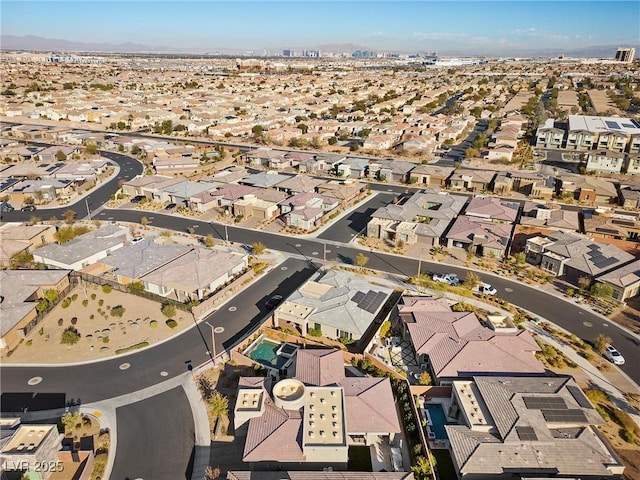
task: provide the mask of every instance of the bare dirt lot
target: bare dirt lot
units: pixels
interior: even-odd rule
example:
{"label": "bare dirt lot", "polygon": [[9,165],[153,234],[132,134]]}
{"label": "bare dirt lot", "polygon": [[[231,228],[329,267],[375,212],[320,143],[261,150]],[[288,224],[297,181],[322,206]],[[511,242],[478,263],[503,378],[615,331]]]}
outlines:
{"label": "bare dirt lot", "polygon": [[640,297],[635,297],[627,300],[626,299],[627,307],[612,318],[612,320],[621,325],[636,333],[640,333]]}
{"label": "bare dirt lot", "polygon": [[[99,285],[84,283],[72,290],[67,298],[73,299],[67,308],[63,308],[65,302],[60,302],[11,354],[3,353],[1,358],[4,363],[62,363],[83,361],[107,357],[119,353],[124,349],[135,346],[141,347],[155,343],[194,325],[193,316],[188,312],[177,310],[174,318],[176,325],[172,329],[167,324],[167,318],[161,312],[161,305],[154,301],[114,290],[106,294]],[[74,346],[61,344],[62,331],[73,326],[81,336],[79,340]],[[122,315],[118,316],[120,309],[113,309],[120,305],[123,309]]]}

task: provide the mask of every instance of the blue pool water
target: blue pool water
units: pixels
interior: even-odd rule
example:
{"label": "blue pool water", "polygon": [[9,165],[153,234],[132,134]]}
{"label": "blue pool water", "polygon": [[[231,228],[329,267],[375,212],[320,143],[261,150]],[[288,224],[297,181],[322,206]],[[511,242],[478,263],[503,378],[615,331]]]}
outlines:
{"label": "blue pool water", "polygon": [[431,430],[435,433],[437,439],[442,440],[448,440],[448,437],[446,433],[445,426],[448,423],[446,419],[445,413],[440,405],[426,405],[425,407],[428,411],[432,422],[431,426]]}
{"label": "blue pool water", "polygon": [[281,344],[267,340],[263,338],[260,342],[253,347],[250,352],[246,353],[251,359],[270,368],[280,370],[288,360],[287,358],[277,355],[277,351]]}

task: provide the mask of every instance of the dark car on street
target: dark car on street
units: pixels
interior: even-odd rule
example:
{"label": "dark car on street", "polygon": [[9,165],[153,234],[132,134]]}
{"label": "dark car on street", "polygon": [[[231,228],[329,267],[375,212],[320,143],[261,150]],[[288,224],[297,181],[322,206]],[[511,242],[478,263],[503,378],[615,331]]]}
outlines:
{"label": "dark car on street", "polygon": [[22,211],[27,211],[31,212],[36,210],[36,207],[32,205],[28,205],[21,208]]}
{"label": "dark car on street", "polygon": [[265,306],[268,310],[272,310],[274,309],[282,302],[283,298],[281,295],[275,295],[269,299],[265,304]]}

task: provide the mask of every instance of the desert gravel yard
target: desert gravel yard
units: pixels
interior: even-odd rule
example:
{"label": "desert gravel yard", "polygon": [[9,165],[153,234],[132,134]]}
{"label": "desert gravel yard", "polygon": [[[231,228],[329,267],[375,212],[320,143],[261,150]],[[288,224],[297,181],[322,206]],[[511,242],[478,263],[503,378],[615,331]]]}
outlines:
{"label": "desert gravel yard", "polygon": [[[142,348],[172,336],[194,325],[192,313],[177,309],[172,322],[161,312],[161,304],[135,295],[114,290],[107,294],[100,286],[88,283],[80,284],[70,292],[66,299],[71,299],[66,308],[64,299],[35,327],[12,353],[4,352],[1,357],[2,363],[60,363],[84,361],[107,357],[123,353],[124,349]],[[78,342],[73,345],[61,344],[62,333],[70,327],[75,328],[80,335]]]}

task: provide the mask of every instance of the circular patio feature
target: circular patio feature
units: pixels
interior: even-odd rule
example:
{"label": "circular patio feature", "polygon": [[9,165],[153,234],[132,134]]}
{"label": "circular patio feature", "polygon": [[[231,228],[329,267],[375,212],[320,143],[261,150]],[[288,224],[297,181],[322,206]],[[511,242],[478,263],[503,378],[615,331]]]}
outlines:
{"label": "circular patio feature", "polygon": [[38,376],[37,376],[29,379],[27,382],[28,385],[33,386],[37,385],[42,382],[43,378]]}

